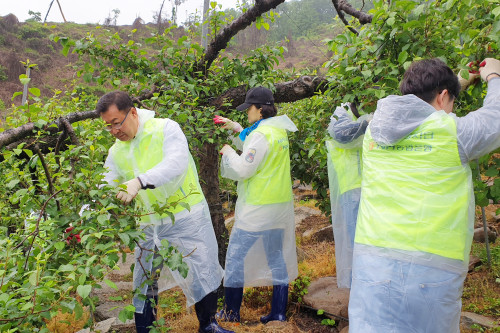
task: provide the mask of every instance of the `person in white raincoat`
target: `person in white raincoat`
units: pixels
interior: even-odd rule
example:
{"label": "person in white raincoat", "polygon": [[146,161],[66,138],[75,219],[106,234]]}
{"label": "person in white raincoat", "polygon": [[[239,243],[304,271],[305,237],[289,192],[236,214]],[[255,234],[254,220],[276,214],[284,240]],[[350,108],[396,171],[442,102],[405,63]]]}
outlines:
{"label": "person in white raincoat", "polygon": [[262,317],[261,322],[266,323],[273,320],[285,321],[288,296],[288,284],[297,277],[298,273],[296,254],[294,212],[290,168],[289,145],[287,131],[297,131],[296,127],[286,115],[276,116],[277,111],[271,90],[263,87],[255,87],[247,92],[245,103],[236,108],[240,111],[246,110],[249,122],[252,126],[243,130],[239,124],[226,118],[218,118],[225,122],[224,127],[240,133],[233,141],[242,152],[241,156],[227,144],[222,148],[221,173],[223,177],[238,181],[238,197],[235,209],[235,223],[230,236],[226,257],[224,283],[225,291],[225,306],[218,314],[218,318],[228,321],[240,321],[240,309],[244,287],[265,286],[273,286],[273,294],[270,314]]}
{"label": "person in white raincoat", "polygon": [[362,162],[361,151],[364,134],[372,115],[366,115],[356,118],[350,107],[344,104],[336,108],[328,128],[331,139],[326,141],[328,152],[328,172],[332,217],[332,222],[335,244],[335,249],[337,284],[339,288],[351,288],[351,279],[352,257],[357,216],[361,191]]}
{"label": "person in white raincoat", "polygon": [[[126,184],[126,191],[120,191],[117,197],[127,205],[137,196],[135,203],[150,211],[153,204],[162,204],[179,201],[190,205],[189,211],[184,205],[177,205],[173,210],[175,221],[171,220],[169,216],[149,215],[141,217],[140,224],[146,239],[135,249],[136,263],[134,271],[134,288],[147,297],[147,301],[135,296],[133,300],[137,332],[149,332],[149,328],[156,319],[154,307],[158,300],[157,296],[159,292],[177,285],[181,287],[187,299],[187,306],[194,304],[200,325],[199,332],[230,332],[218,326],[215,316],[217,308],[217,291],[223,276],[223,270],[218,261],[218,248],[208,207],[199,184],[196,168],[188,147],[187,141],[178,124],[174,120],[154,118],[154,112],[135,108],[127,93],[116,91],[104,95],[98,102],[96,108],[107,125],[106,129],[117,139],[115,143],[110,149],[105,164],[108,170],[105,179],[110,185]],[[166,240],[180,251],[188,268],[187,278],[183,278],[178,271],[173,271],[162,264],[153,268],[153,259],[150,252],[160,249],[162,240]],[[150,286],[144,283],[151,272],[161,270],[160,278]]]}
{"label": "person in white raincoat", "polygon": [[460,90],[459,80],[449,67],[439,59],[428,59],[413,63],[406,72],[400,87],[403,96],[389,96],[378,101],[377,108],[365,134],[363,146],[363,168],[361,198],[355,237],[351,288],[349,306],[349,333],[387,332],[396,333],[418,332],[423,333],[458,333],[459,327],[463,284],[468,268],[469,255],[472,241],[475,207],[471,173],[469,162],[500,147],[500,61],[488,57],[480,71],[481,78],[487,82],[488,88],[483,107],[460,118],[452,113],[454,102]]}

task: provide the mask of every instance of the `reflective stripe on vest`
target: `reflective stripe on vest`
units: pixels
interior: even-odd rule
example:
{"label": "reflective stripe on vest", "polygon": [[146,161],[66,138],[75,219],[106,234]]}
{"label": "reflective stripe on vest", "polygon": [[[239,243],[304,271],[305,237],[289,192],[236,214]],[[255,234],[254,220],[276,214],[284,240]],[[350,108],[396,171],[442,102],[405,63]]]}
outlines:
{"label": "reflective stripe on vest", "polygon": [[244,181],[244,186],[246,193],[246,203],[252,205],[261,205],[288,202],[292,200],[292,188],[290,170],[289,143],[286,130],[261,124],[252,132],[259,132],[264,134],[269,144],[269,151],[267,159],[259,167],[255,175]]}
{"label": "reflective stripe on vest", "polygon": [[328,152],[328,163],[331,163],[332,169],[335,175],[329,175],[329,177],[336,177],[338,185],[338,193],[341,194],[353,189],[361,187],[361,171],[362,161],[360,148],[346,149],[337,146],[335,140],[328,140],[325,142]]}
{"label": "reflective stripe on vest", "polygon": [[380,247],[430,253],[453,259],[464,260],[468,255],[469,249],[467,245],[468,235],[471,231],[468,220],[471,183],[469,166],[461,164],[457,145],[456,124],[453,118],[442,111],[435,112],[408,136],[393,146],[381,146],[374,141],[368,128],[363,145],[363,176],[362,191],[355,242]]}
{"label": "reflective stripe on vest", "polygon": [[[157,119],[153,118],[146,122],[138,142],[126,141],[117,141],[110,149],[113,155],[113,161],[117,167],[120,177],[126,180],[130,180],[151,169],[163,160],[163,141],[164,137],[163,130],[167,119]],[[151,211],[154,204],[157,203],[161,206],[166,203],[171,204],[177,202],[184,202],[191,206],[202,201],[203,197],[199,184],[194,161],[189,153],[189,158],[188,169],[182,185],[174,194],[167,197],[168,193],[166,185],[152,189],[140,190],[138,194],[139,200],[135,202],[141,205],[148,211]],[[141,223],[148,223],[153,218],[158,220],[167,216],[167,214],[160,216],[156,214],[154,216],[146,215],[141,218]],[[178,205],[170,211],[175,214],[187,209],[181,205]]]}

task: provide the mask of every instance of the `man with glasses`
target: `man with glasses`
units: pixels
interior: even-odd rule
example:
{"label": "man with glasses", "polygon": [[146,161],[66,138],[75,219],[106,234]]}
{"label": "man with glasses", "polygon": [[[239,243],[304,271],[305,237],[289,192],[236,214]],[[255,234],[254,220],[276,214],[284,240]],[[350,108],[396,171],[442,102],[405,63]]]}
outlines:
{"label": "man with glasses", "polygon": [[[116,91],[105,94],[98,102],[96,108],[106,125],[106,129],[117,139],[115,143],[110,149],[105,165],[108,169],[104,179],[110,184],[124,184],[127,190],[120,191],[117,196],[124,204],[128,204],[136,197],[135,203],[148,211],[153,211],[152,207],[157,204],[161,206],[171,204],[176,223],[167,215],[152,214],[141,217],[139,223],[146,237],[135,250],[136,263],[134,271],[134,289],[147,298],[134,296],[136,329],[138,333],[148,332],[156,319],[155,306],[158,301],[158,293],[177,285],[181,287],[186,297],[187,306],[194,304],[200,325],[199,332],[232,333],[218,326],[215,316],[217,305],[217,297],[216,290],[222,281],[223,271],[218,261],[218,249],[209,210],[199,183],[196,167],[189,150],[186,138],[178,124],[174,120],[154,118],[154,111],[135,108],[130,97],[124,92]],[[180,251],[189,269],[187,277],[183,278],[179,272],[171,270],[162,263],[153,267],[153,259],[159,256],[155,253],[162,247],[161,240],[166,240]],[[161,272],[161,276],[150,287],[145,282],[152,272]]]}

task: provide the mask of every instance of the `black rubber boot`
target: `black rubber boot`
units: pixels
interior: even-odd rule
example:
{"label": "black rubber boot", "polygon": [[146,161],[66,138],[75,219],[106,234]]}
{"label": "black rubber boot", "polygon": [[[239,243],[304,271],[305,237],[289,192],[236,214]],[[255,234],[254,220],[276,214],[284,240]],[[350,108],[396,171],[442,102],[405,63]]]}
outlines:
{"label": "black rubber boot", "polygon": [[156,308],[152,305],[153,300],[156,307],[158,301],[158,297],[148,297],[145,302],[142,314],[136,312],[134,314],[137,333],[149,333],[151,325],[152,327],[155,320],[156,322]]}
{"label": "black rubber boot", "polygon": [[217,313],[216,318],[223,321],[234,322],[240,322],[240,309],[242,301],[243,295],[243,288],[237,288],[225,287],[224,289],[225,299],[224,308]]}
{"label": "black rubber boot", "polygon": [[195,304],[195,309],[200,325],[198,333],[235,333],[232,331],[226,330],[219,326],[215,317],[216,312],[217,308],[217,294],[215,290],[204,297],[204,298]]}
{"label": "black rubber boot", "polygon": [[265,324],[270,321],[286,321],[286,312],[288,297],[288,285],[273,285],[273,291],[271,307],[271,312],[269,315],[260,317],[260,321]]}

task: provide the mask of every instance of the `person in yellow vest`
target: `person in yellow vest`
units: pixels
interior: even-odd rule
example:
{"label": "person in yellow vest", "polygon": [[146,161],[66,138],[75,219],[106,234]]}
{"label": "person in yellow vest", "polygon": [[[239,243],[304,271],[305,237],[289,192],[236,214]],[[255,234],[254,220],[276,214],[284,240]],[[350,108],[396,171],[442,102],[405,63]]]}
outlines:
{"label": "person in yellow vest", "polygon": [[236,322],[240,321],[240,309],[243,293],[243,287],[274,286],[270,313],[260,318],[262,323],[278,320],[285,321],[288,296],[288,284],[298,276],[295,240],[295,229],[293,199],[290,169],[289,144],[287,131],[297,131],[296,125],[285,115],[276,116],[277,111],[271,90],[263,87],[257,87],[248,90],[244,103],[236,108],[240,111],[246,110],[250,127],[242,129],[241,125],[226,118],[221,118],[227,128],[240,133],[232,142],[243,152],[239,155],[230,145],[224,145],[220,152],[222,156],[221,165],[221,176],[238,181],[237,191],[238,197],[235,209],[235,222],[230,237],[226,257],[224,283],[225,301],[223,309],[217,315],[223,320]]}
{"label": "person in yellow vest", "polygon": [[[173,208],[174,221],[167,215],[161,216],[157,214],[143,216],[139,222],[146,237],[135,250],[134,288],[147,298],[134,296],[136,331],[140,333],[148,332],[156,319],[155,306],[158,301],[157,293],[179,284],[185,294],[187,306],[194,304],[200,326],[198,332],[215,332],[226,333],[231,332],[220,327],[215,318],[217,307],[217,291],[223,276],[223,270],[218,261],[218,248],[207,203],[201,190],[194,161],[189,151],[187,140],[178,124],[174,120],[154,118],[154,111],[135,108],[130,97],[125,92],[115,91],[106,94],[99,99],[96,108],[103,121],[107,124],[106,128],[117,140],[110,149],[105,164],[108,170],[104,179],[110,184],[126,186],[126,191],[120,191],[117,196],[125,204],[132,202],[152,212],[152,206],[178,201],[190,205],[178,205]],[[153,259],[149,251],[154,251],[162,248],[161,240],[166,240],[181,252],[188,267],[188,275],[184,279],[178,271],[173,271],[163,264],[153,267]],[[151,285],[144,283],[151,272],[161,271],[160,277]]]}
{"label": "person in yellow vest", "polygon": [[351,282],[352,257],[357,216],[361,191],[361,180],[362,158],[361,151],[364,134],[372,115],[366,115],[356,118],[349,105],[343,104],[335,109],[328,128],[331,139],[325,141],[328,152],[327,162],[332,216],[332,222],[335,244],[336,272],[337,284],[338,288],[350,288]]}
{"label": "person in yellow vest", "polygon": [[449,67],[440,59],[428,59],[414,62],[406,72],[400,86],[403,96],[389,96],[378,101],[377,108],[366,132],[363,144],[363,169],[361,198],[355,237],[349,311],[349,333],[394,332],[458,333],[463,285],[468,268],[475,211],[473,188],[469,162],[500,147],[500,61],[488,57],[479,72],[481,77],[489,88],[482,107],[461,118],[452,113],[455,100],[460,90],[459,80]]}

